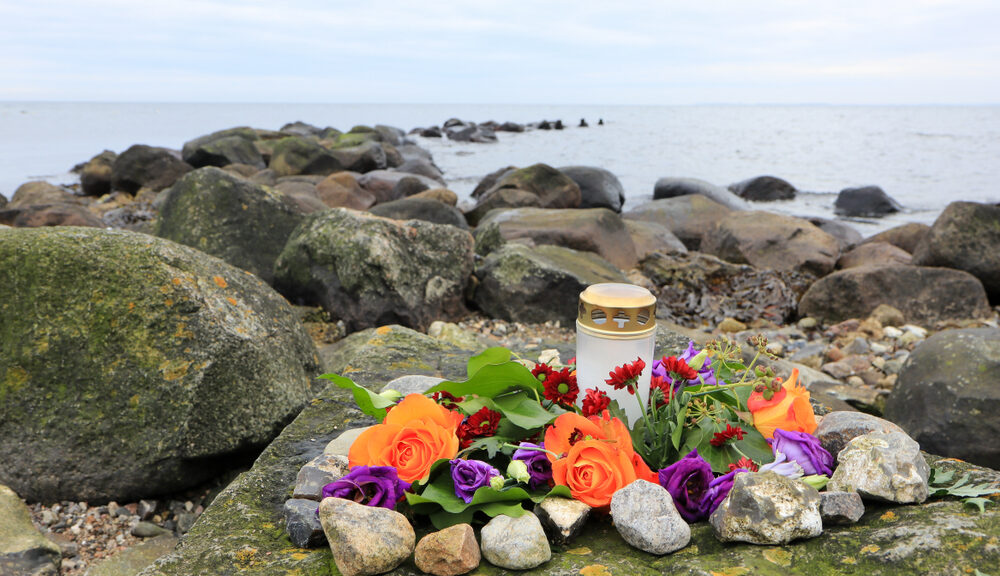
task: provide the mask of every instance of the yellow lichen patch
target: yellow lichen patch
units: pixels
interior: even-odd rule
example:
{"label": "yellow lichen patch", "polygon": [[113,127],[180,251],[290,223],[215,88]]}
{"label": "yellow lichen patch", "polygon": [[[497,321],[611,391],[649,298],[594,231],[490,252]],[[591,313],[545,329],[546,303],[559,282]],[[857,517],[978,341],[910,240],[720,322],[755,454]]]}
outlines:
{"label": "yellow lichen patch", "polygon": [[881,515],[880,519],[887,522],[891,522],[895,521],[899,519],[895,512],[890,510]]}
{"label": "yellow lichen patch", "polygon": [[220,288],[226,288],[228,285],[227,281],[222,277],[220,276],[214,276],[213,279],[214,283]]}
{"label": "yellow lichen patch", "polygon": [[174,302],[172,299],[168,298],[164,300],[164,305],[168,307],[172,307],[174,303]]}
{"label": "yellow lichen patch", "polygon": [[376,333],[380,335],[386,335],[390,333],[392,329],[390,326],[383,326],[376,328]]}
{"label": "yellow lichen patch", "polygon": [[139,405],[140,399],[140,395],[136,394],[131,397],[130,396],[129,403],[130,407],[134,409],[138,407]]}
{"label": "yellow lichen patch", "polygon": [[578,555],[587,555],[592,553],[591,549],[587,547],[580,547],[565,551],[567,554]]}
{"label": "yellow lichen patch", "polygon": [[171,361],[166,361],[160,365],[160,370],[163,374],[164,379],[168,381],[173,381],[184,377],[187,373],[191,363],[190,361],[185,361],[173,360]]}
{"label": "yellow lichen patch", "polygon": [[171,281],[174,286],[180,286],[182,283],[182,279],[178,277],[174,277]]}
{"label": "yellow lichen patch", "polygon": [[856,558],[852,557],[844,557],[841,559],[841,563],[855,565],[853,564],[857,564],[857,562]]}
{"label": "yellow lichen patch", "polygon": [[159,291],[164,294],[170,292],[170,287],[166,285],[159,287]]}
{"label": "yellow lichen patch", "polygon": [[18,366],[17,366],[7,368],[2,388],[11,392],[17,392],[26,384],[29,378],[28,372],[24,369]]}
{"label": "yellow lichen patch", "polygon": [[590,565],[584,567],[579,570],[579,574],[582,576],[611,576],[611,573],[606,566],[598,564]]}
{"label": "yellow lichen patch", "polygon": [[779,548],[768,548],[763,551],[762,554],[764,558],[773,563],[783,567],[787,567],[791,565],[791,553],[786,550]]}
{"label": "yellow lichen patch", "polygon": [[236,306],[238,305],[238,301],[235,298],[231,297],[227,297],[227,300],[231,305]]}
{"label": "yellow lichen patch", "polygon": [[879,546],[872,544],[873,545],[868,545],[860,549],[860,553],[871,554],[875,553],[881,550]]}
{"label": "yellow lichen patch", "polygon": [[357,372],[359,371],[359,369],[349,365],[343,369],[343,374],[347,374]]}
{"label": "yellow lichen patch", "polygon": [[254,548],[247,547],[239,550],[234,553],[234,557],[237,563],[246,566],[254,563],[256,554],[257,554],[258,550]]}
{"label": "yellow lichen patch", "polygon": [[194,339],[194,334],[191,330],[187,329],[186,324],[182,322],[178,322],[176,331],[173,335],[174,338]]}
{"label": "yellow lichen patch", "polygon": [[131,313],[132,310],[133,312],[136,307],[136,306],[134,302],[129,302],[128,305],[128,309]]}
{"label": "yellow lichen patch", "polygon": [[711,571],[710,573],[714,576],[742,576],[751,572],[749,569],[744,567],[733,567],[731,568],[724,569],[721,571]]}

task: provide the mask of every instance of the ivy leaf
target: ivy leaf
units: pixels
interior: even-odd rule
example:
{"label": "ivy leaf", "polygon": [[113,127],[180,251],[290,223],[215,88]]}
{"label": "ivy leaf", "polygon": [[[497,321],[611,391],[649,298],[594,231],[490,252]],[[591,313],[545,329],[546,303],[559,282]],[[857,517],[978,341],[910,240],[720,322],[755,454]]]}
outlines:
{"label": "ivy leaf", "polygon": [[319,378],[330,380],[335,385],[340,388],[346,389],[352,392],[355,402],[360,410],[367,415],[374,417],[380,424],[384,419],[387,413],[386,408],[396,403],[365,388],[354,383],[353,381],[346,377],[330,373],[332,374],[322,374]]}

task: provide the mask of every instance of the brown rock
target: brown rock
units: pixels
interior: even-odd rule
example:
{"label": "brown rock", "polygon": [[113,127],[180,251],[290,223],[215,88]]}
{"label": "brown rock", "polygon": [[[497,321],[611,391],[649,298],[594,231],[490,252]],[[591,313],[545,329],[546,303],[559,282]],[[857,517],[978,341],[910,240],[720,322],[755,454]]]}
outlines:
{"label": "brown rock", "polygon": [[424,198],[433,199],[452,206],[456,206],[458,201],[457,194],[454,192],[446,188],[432,188],[413,195],[410,197],[417,198]]}
{"label": "brown rock", "polygon": [[376,198],[373,193],[361,187],[354,175],[349,172],[343,171],[331,174],[316,186],[316,193],[319,199],[327,206],[331,208],[343,207],[358,210],[366,210],[375,204]]}
{"label": "brown rock", "polygon": [[438,576],[455,576],[469,572],[479,566],[481,559],[481,553],[472,527],[468,524],[458,524],[437,532],[429,534],[420,540],[416,547],[414,560],[418,568],[423,571]]}
{"label": "brown rock", "polygon": [[913,223],[910,223],[892,228],[865,239],[863,243],[880,242],[886,242],[912,254],[930,231],[930,226],[925,224]]}
{"label": "brown rock", "polygon": [[868,317],[878,322],[882,327],[889,326],[900,326],[904,324],[905,320],[902,312],[897,308],[888,304],[879,304]]}
{"label": "brown rock", "polygon": [[71,226],[104,227],[102,220],[89,211],[85,207],[73,204],[49,204],[47,205],[32,205],[21,208],[7,209],[0,210],[0,224],[16,227]]}
{"label": "brown rock", "polygon": [[635,246],[636,256],[640,261],[652,254],[657,252],[665,254],[686,253],[687,249],[681,241],[664,225],[652,222],[633,220],[626,220],[625,224]]}
{"label": "brown rock", "polygon": [[910,264],[912,258],[909,253],[887,242],[867,242],[856,247],[842,256],[837,263],[838,268],[845,269],[863,266],[881,266],[895,264]]}
{"label": "brown rock", "polygon": [[59,187],[44,181],[34,181],[25,183],[18,187],[11,198],[7,208],[21,208],[32,206],[59,204],[80,204],[82,200],[69,192]]}
{"label": "brown rock", "polygon": [[647,202],[622,215],[628,220],[647,221],[663,225],[682,241],[689,250],[699,250],[704,235],[713,229],[716,223],[730,213],[732,210],[700,194],[691,194]]}
{"label": "brown rock", "polygon": [[731,213],[720,220],[713,231],[705,236],[700,249],[731,262],[748,264],[758,268],[768,268],[781,271],[796,271],[823,276],[833,271],[839,254],[839,244],[834,237],[822,231],[809,221],[784,215],[756,211]]}

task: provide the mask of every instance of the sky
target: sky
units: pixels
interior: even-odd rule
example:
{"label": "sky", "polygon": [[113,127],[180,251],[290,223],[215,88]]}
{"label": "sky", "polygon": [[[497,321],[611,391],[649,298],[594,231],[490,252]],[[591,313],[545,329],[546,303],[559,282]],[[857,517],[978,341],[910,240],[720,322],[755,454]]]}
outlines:
{"label": "sky", "polygon": [[828,0],[778,1],[489,0],[441,2],[428,0],[294,0],[285,2],[249,0],[0,0],[0,101],[433,103],[585,104],[818,103],[845,104],[1000,104],[1000,2],[993,0]]}

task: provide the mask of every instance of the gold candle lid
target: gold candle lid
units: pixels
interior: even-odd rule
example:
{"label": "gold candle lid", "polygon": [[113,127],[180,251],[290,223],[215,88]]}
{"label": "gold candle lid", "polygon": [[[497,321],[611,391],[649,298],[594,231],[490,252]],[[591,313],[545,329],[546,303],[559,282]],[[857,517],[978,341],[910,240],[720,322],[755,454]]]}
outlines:
{"label": "gold candle lid", "polygon": [[579,326],[594,332],[613,335],[636,335],[655,330],[655,311],[656,297],[646,289],[635,285],[616,283],[603,283],[589,286],[581,293],[577,321]]}

